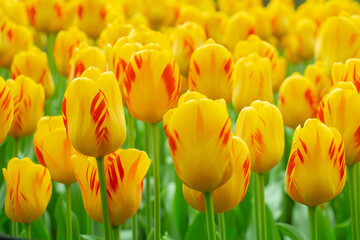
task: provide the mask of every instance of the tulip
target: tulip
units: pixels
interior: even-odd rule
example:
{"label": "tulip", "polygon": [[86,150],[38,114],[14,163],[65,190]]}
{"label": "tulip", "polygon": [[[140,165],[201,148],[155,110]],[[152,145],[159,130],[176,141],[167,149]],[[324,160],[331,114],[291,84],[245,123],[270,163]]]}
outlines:
{"label": "tulip", "polygon": [[286,34],[289,29],[290,25],[291,19],[294,15],[294,11],[293,7],[283,3],[282,1],[273,1],[267,5],[267,11],[269,12],[271,25],[273,34],[275,37],[280,38]]}
{"label": "tulip", "polygon": [[0,29],[0,66],[4,68],[10,68],[14,55],[20,51],[28,49],[32,45],[33,41],[33,36],[31,31],[27,27],[20,25],[14,23],[4,18],[0,17],[0,23],[2,27]]}
{"label": "tulip", "polygon": [[0,144],[3,142],[7,135],[9,131],[12,124],[13,118],[13,114],[14,108],[12,95],[9,89],[9,88],[2,77],[0,77],[0,110],[1,114],[0,119]]}
{"label": "tulip", "polygon": [[26,0],[26,7],[29,21],[34,27],[40,31],[51,33],[57,32],[63,27],[64,23],[64,13],[63,15],[64,1],[62,0]]}
{"label": "tulip", "polygon": [[189,90],[199,92],[204,94],[211,99],[215,99],[224,98],[228,104],[231,100],[233,87],[233,79],[231,78],[234,65],[231,53],[226,48],[221,45],[217,44],[213,41],[210,40],[205,42],[203,46],[195,50],[192,55],[190,62],[189,73],[188,80],[189,78]]}
{"label": "tulip", "polygon": [[306,119],[315,117],[317,112],[317,102],[318,102],[314,85],[308,78],[302,76],[298,73],[294,73],[283,82],[279,90],[278,100],[278,106],[283,116],[284,121],[285,125],[295,129],[299,124],[303,124]]}
{"label": "tulip", "polygon": [[27,13],[24,1],[10,0],[8,1],[1,1],[0,4],[0,9],[2,10],[2,14],[6,15],[6,17],[18,24],[27,26],[29,22],[28,19]]}
{"label": "tulip", "polygon": [[107,16],[108,12],[108,8],[107,4],[105,0],[79,0],[75,6],[76,10],[75,21],[75,25],[79,27],[79,29],[83,31],[91,38],[98,38],[102,30],[105,28],[108,21]]}
{"label": "tulip", "polygon": [[120,21],[118,21],[108,25],[101,33],[97,43],[100,49],[104,49],[107,44],[114,46],[119,38],[128,36],[130,33],[134,28],[133,26],[129,24],[125,24]]}
{"label": "tulip", "polygon": [[224,13],[223,12],[211,11],[206,11],[204,14],[204,29],[206,33],[208,38],[211,38],[215,40],[215,42],[220,44],[225,45],[224,35],[225,29],[225,27],[228,22],[229,17]]}
{"label": "tulip", "polygon": [[[238,137],[234,136],[232,138],[232,152],[234,156],[234,169],[233,174],[229,180],[225,184],[218,188],[214,190],[213,194],[214,212],[215,214],[228,211],[236,207],[242,200],[245,196],[250,178],[251,169],[250,168],[250,164],[251,164],[249,151],[245,142]],[[185,199],[190,206],[199,211],[205,212],[204,198],[202,193],[198,191],[192,189],[183,184],[183,192]]]}
{"label": "tulip", "polygon": [[359,30],[357,24],[351,18],[343,16],[337,16],[328,18],[323,25],[322,25],[316,41],[315,50],[315,58],[318,60],[323,60],[325,68],[328,74],[330,73],[333,63],[338,62],[344,63],[347,59],[351,58],[355,58],[360,56],[359,50],[360,46]]}
{"label": "tulip", "polygon": [[254,16],[255,22],[255,28],[257,32],[257,36],[258,36],[262,39],[269,40],[272,36],[272,28],[270,20],[270,14],[264,6],[259,6],[249,9],[249,13]]}
{"label": "tulip", "polygon": [[107,70],[106,69],[106,56],[99,48],[91,46],[84,42],[77,46],[79,47],[74,50],[69,62],[68,71],[68,86],[73,80],[74,79],[80,77],[81,75],[87,68],[92,67],[98,68],[103,71]]}
{"label": "tulip", "polygon": [[33,163],[29,158],[20,159],[12,158],[8,164],[7,169],[3,168],[3,173],[6,185],[5,211],[7,216],[13,221],[26,224],[29,224],[35,220],[43,214],[50,200],[52,192],[52,186],[50,174],[48,170],[44,166]]}
{"label": "tulip", "polygon": [[62,76],[67,76],[68,72],[69,61],[73,54],[73,51],[78,47],[81,42],[87,42],[87,38],[86,34],[75,27],[71,27],[67,30],[61,31],[57,34],[55,41],[53,51],[54,59],[57,69]]}
{"label": "tulip", "polygon": [[166,35],[158,31],[156,31],[152,30],[147,27],[143,26],[141,26],[131,32],[128,37],[134,42],[138,43],[144,46],[148,44],[155,44],[159,45],[160,48],[166,50],[170,50],[171,46],[169,41]]}
{"label": "tulip", "polygon": [[357,89],[357,91],[360,91],[360,59],[350,58],[344,63],[346,64],[340,63],[334,63],[332,68],[331,75],[332,84],[336,84],[338,82],[352,82],[355,86]]}
{"label": "tulip", "polygon": [[280,162],[284,149],[284,126],[281,114],[278,108],[271,104],[265,101],[260,101],[258,100],[251,103],[251,105],[242,109],[236,122],[235,135],[244,140],[248,147],[251,157],[251,171],[258,173],[266,173]]}
{"label": "tulip", "polygon": [[118,149],[124,142],[126,134],[124,114],[122,105],[121,96],[119,88],[113,88],[117,84],[115,78],[112,72],[107,72],[100,74],[100,72],[93,67],[84,72],[84,75],[76,79],[70,84],[65,93],[62,107],[64,124],[71,143],[76,150],[84,155],[96,157],[104,156]]}
{"label": "tulip", "polygon": [[256,25],[255,20],[253,16],[245,12],[240,12],[230,17],[229,21],[225,30],[225,34],[224,36],[226,44],[230,51],[233,51],[238,41],[244,40],[248,38],[248,36],[253,35],[251,34],[256,34]]}
{"label": "tulip", "polygon": [[149,123],[156,123],[160,121],[167,110],[168,110],[176,105],[179,96],[180,86],[180,72],[177,64],[168,52],[156,50],[146,50],[135,53],[127,65],[125,72],[124,87],[124,94],[130,113],[136,118]]}
{"label": "tulip", "polygon": [[39,84],[35,83],[32,79],[23,75],[19,75],[15,80],[7,80],[6,83],[8,86],[12,95],[14,104],[14,110],[13,121],[9,133],[9,135],[17,139],[23,137],[33,134],[36,130],[38,120],[43,116],[44,110],[45,95],[43,87]]}
{"label": "tulip", "polygon": [[285,77],[286,71],[286,62],[285,58],[279,56],[277,49],[271,44],[265,41],[260,39],[257,35],[250,35],[247,40],[243,41],[239,41],[236,45],[234,51],[234,59],[237,60],[244,57],[256,52],[260,56],[264,58],[269,58],[271,66],[272,84],[273,91],[277,92],[281,84]]}
{"label": "tulip", "polygon": [[179,65],[181,74],[187,76],[188,74],[191,55],[193,54],[194,50],[201,46],[206,40],[206,35],[204,29],[199,25],[195,23],[187,22],[182,25],[176,27],[172,33],[170,37],[172,41],[173,52],[176,60]]}
{"label": "tulip", "polygon": [[327,73],[323,63],[322,61],[316,61],[315,63],[307,66],[304,73],[304,76],[312,81],[315,87],[316,94],[318,99],[320,99],[330,90],[331,86],[331,81],[332,81]]}
{"label": "tulip", "polygon": [[189,22],[197,24],[203,26],[204,22],[204,18],[199,8],[191,4],[181,4],[178,12],[177,17],[175,24],[175,26],[183,25],[184,24],[187,22]]}
{"label": "tulip", "polygon": [[11,65],[11,74],[13,79],[15,79],[22,74],[29,77],[37,83],[40,83],[44,87],[45,93],[46,98],[50,98],[53,94],[55,89],[54,83],[51,75],[49,67],[46,53],[45,53],[38,48],[33,46],[27,51],[20,52],[15,55],[14,59]]}
{"label": "tulip", "polygon": [[[145,152],[134,149],[130,149],[124,150],[120,149],[115,152],[104,157],[106,186],[109,207],[110,221],[111,226],[118,226],[134,215],[138,209],[141,201],[143,186],[143,180],[151,163],[151,161]],[[78,180],[86,212],[91,218],[100,223],[103,223],[102,212],[100,207],[99,180],[97,174],[98,170],[96,166],[96,162],[94,158],[74,155],[72,159],[73,164],[77,180]]]}
{"label": "tulip", "polygon": [[235,65],[232,77],[234,78],[234,84],[235,86],[233,91],[232,102],[234,107],[237,112],[240,112],[244,107],[249,105],[252,101],[257,100],[263,100],[272,103],[273,99],[273,94],[272,90],[271,77],[270,63],[269,59],[260,57],[257,53],[253,53],[246,57],[239,59]]}

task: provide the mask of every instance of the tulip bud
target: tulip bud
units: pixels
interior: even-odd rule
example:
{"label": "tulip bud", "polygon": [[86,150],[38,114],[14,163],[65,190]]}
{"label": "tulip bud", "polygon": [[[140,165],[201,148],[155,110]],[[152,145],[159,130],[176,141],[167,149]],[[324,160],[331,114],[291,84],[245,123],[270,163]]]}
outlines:
{"label": "tulip bud", "polygon": [[284,124],[294,129],[300,124],[304,123],[306,119],[315,117],[317,112],[317,105],[318,101],[317,96],[314,85],[308,78],[304,77],[298,73],[294,73],[289,77],[285,79],[281,86],[279,90],[278,100],[278,106],[282,114],[284,120]]}
{"label": "tulip bud", "polygon": [[317,95],[317,99],[321,99],[330,89],[331,85],[331,80],[327,73],[323,63],[322,61],[316,61],[315,63],[307,66],[304,73],[304,76],[312,81],[315,87],[316,95]]}
{"label": "tulip bud", "polygon": [[[145,152],[134,149],[130,149],[124,150],[120,149],[104,157],[104,166],[110,221],[111,226],[118,226],[133,216],[139,208],[142,196],[143,184],[143,180],[151,163],[151,161]],[[79,156],[73,155],[72,160],[76,175],[80,188],[86,212],[91,218],[102,224],[103,220],[101,206],[101,202],[99,188],[99,180],[97,172],[98,171],[95,159],[91,157]]]}
{"label": "tulip bud", "polygon": [[106,71],[106,57],[104,53],[98,48],[97,47],[89,46],[87,43],[83,42],[73,52],[72,56],[70,59],[68,69],[68,80],[67,84],[69,85],[72,80],[78,77],[80,77],[83,72],[86,68],[93,67],[98,68],[102,71]]}
{"label": "tulip bud", "polygon": [[360,112],[360,95],[353,84],[350,82],[342,82],[335,85],[328,94],[324,96],[319,105],[318,112],[318,118],[325,124],[330,127],[333,127],[337,129],[343,137],[346,156],[345,160],[347,165],[353,165],[360,161],[360,119],[353,116],[359,116]]}
{"label": "tulip bud", "polygon": [[176,105],[180,91],[180,74],[178,65],[168,52],[156,50],[146,50],[135,53],[127,65],[125,72],[124,87],[124,94],[127,104],[127,106],[131,114],[138,119],[146,122],[153,123],[159,122],[167,111]]}
{"label": "tulip bud", "polygon": [[252,101],[257,100],[262,100],[267,101],[271,103],[273,102],[273,96],[271,80],[271,76],[270,63],[269,59],[260,57],[257,53],[253,53],[246,57],[239,59],[235,65],[232,77],[234,78],[234,88],[233,92],[232,101],[234,107],[237,112],[239,112],[245,107],[251,104]]}
{"label": "tulip bud", "polygon": [[57,34],[54,45],[54,50],[53,48],[54,54],[54,59],[57,69],[61,75],[66,76],[67,76],[68,72],[69,61],[73,54],[73,51],[78,47],[81,42],[87,42],[87,38],[86,34],[75,27],[71,27],[67,30],[61,31]]}
{"label": "tulip bud", "polygon": [[19,75],[15,80],[7,80],[6,82],[10,90],[11,94],[13,98],[14,106],[14,110],[13,121],[9,133],[10,136],[17,138],[25,137],[34,133],[36,130],[38,120],[43,116],[44,110],[45,95],[43,87],[39,84],[37,84],[30,78],[23,75]]}
{"label": "tulip bud", "polygon": [[144,46],[148,44],[154,44],[158,45],[161,49],[166,50],[170,50],[171,46],[168,37],[164,34],[158,31],[150,30],[152,29],[142,26],[138,28],[137,28],[130,33],[128,37],[129,37],[133,42],[138,43]]}
{"label": "tulip bud", "polygon": [[108,25],[101,33],[97,43],[100,49],[104,49],[107,44],[114,46],[119,38],[128,36],[130,33],[134,28],[133,26],[129,24],[125,24],[121,21],[118,21]]}
{"label": "tulip bud", "polygon": [[194,23],[198,25],[203,26],[204,22],[204,18],[202,14],[201,15],[201,10],[197,7],[191,4],[182,4],[180,7],[176,21],[175,26],[178,26],[188,22]]}
{"label": "tulip bud", "polygon": [[20,1],[12,0],[10,1],[1,1],[0,4],[0,9],[2,10],[2,14],[6,15],[6,17],[18,24],[22,25],[27,26],[29,22],[25,5],[25,1]]}
{"label": "tulip bud", "polygon": [[11,126],[13,121],[13,114],[14,108],[12,95],[9,88],[2,77],[0,77],[0,113],[1,111],[0,120],[0,144],[3,142],[6,137]]}
{"label": "tulip bud", "polygon": [[46,53],[45,53],[38,48],[33,46],[27,51],[20,52],[15,55],[14,59],[11,65],[11,74],[13,79],[15,79],[22,74],[29,77],[37,83],[39,83],[44,87],[46,98],[50,98],[54,93],[55,87],[51,74],[49,67]]}
{"label": "tulip bud", "polygon": [[216,11],[207,11],[203,13],[204,15],[204,29],[206,33],[208,38],[210,38],[214,39],[216,43],[218,43],[222,45],[225,45],[225,41],[224,37],[225,27],[228,23],[229,18],[225,13]]}
{"label": "tulip bud", "polygon": [[231,77],[234,65],[231,53],[223,46],[215,43],[214,41],[208,40],[204,45],[193,52],[190,62],[189,73],[188,80],[189,90],[205,94],[209,99],[217,99],[224,98],[227,103],[231,101],[233,86],[233,80]]}
{"label": "tulip bud", "polygon": [[293,7],[283,3],[283,2],[276,1],[268,4],[267,9],[269,13],[270,17],[270,21],[272,28],[273,35],[277,37],[278,38],[280,38],[286,34],[290,26],[291,19],[294,15],[294,9]]}
{"label": "tulip bud", "polygon": [[358,91],[360,91],[360,59],[357,59],[351,58],[347,60],[345,64],[341,63],[334,63],[332,69],[331,75],[332,85],[336,84],[338,82],[351,82],[354,84]]}
{"label": "tulip bud", "polygon": [[[214,214],[231,210],[235,208],[243,199],[246,193],[248,185],[250,179],[250,175],[251,171],[250,166],[251,163],[248,149],[244,141],[234,135],[232,138],[232,153],[234,156],[234,169],[233,174],[229,180],[225,184],[218,188],[213,191],[213,196]],[[192,189],[183,184],[183,192],[185,199],[191,207],[201,212],[205,212],[205,206],[203,194],[200,192]]]}
{"label": "tulip bud", "polygon": [[3,173],[6,185],[5,211],[7,216],[13,221],[26,224],[29,224],[41,216],[44,212],[50,200],[52,192],[52,186],[50,174],[48,170],[44,166],[33,163],[28,157],[20,160],[16,158],[12,158],[8,164],[7,169],[3,168]]}
{"label": "tulip bud", "polygon": [[251,158],[251,171],[258,173],[266,173],[279,163],[284,151],[284,126],[281,114],[277,107],[265,101],[253,101],[251,106],[243,108],[240,113],[236,122],[235,135],[243,139],[248,146]]}
{"label": "tulip bud", "polygon": [[299,125],[295,131],[285,177],[285,187],[288,194],[292,199],[302,204],[313,207],[331,200],[341,192],[345,184],[346,178],[344,147],[343,141],[339,132],[334,128],[329,128],[317,119],[308,119],[305,123],[302,129]]}
{"label": "tulip bud", "polygon": [[78,154],[72,146],[66,132],[62,117],[63,116],[57,116],[55,117],[43,117],[39,120],[38,124],[37,129],[33,137],[33,141],[35,153],[40,164],[48,168],[51,174],[53,180],[64,184],[69,185],[76,181],[75,174],[73,169],[71,159],[71,155]]}
{"label": "tulip bud", "polygon": [[231,137],[232,135],[231,122],[227,112],[226,104],[224,100],[215,100],[206,99],[194,100],[189,97],[184,98],[189,100],[181,103],[178,107],[167,112],[163,119],[164,127],[168,140],[170,151],[178,177],[184,184],[193,189],[205,193],[210,192],[223,185],[231,177],[233,169],[233,158],[231,152]]}

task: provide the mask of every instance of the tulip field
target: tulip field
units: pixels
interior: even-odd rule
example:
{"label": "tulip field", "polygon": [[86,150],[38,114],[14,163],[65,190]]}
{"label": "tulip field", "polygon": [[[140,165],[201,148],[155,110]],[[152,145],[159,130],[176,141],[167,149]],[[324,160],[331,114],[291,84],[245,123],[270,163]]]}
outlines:
{"label": "tulip field", "polygon": [[304,240],[360,240],[360,79],[360,2],[352,0],[272,0],[268,1],[258,0],[0,0],[0,168],[0,239],[83,240]]}

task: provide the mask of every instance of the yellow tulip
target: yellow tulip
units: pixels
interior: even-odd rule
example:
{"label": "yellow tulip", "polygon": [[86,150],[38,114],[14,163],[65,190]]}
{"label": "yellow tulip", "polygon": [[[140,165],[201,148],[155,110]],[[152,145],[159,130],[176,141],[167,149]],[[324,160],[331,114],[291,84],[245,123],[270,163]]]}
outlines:
{"label": "yellow tulip", "polygon": [[1,1],[0,4],[0,11],[10,19],[18,24],[27,26],[29,22],[25,5],[25,1],[10,0],[8,1]]}
{"label": "yellow tulip", "polygon": [[99,69],[91,68],[84,72],[84,76],[77,78],[70,84],[65,92],[62,108],[64,124],[72,146],[79,152],[85,155],[96,157],[104,156],[112,152],[121,147],[125,140],[126,134],[126,129],[123,108],[120,91],[118,87],[114,87],[117,83],[115,77],[112,72],[101,73]]}
{"label": "yellow tulip", "polygon": [[57,32],[63,28],[64,24],[64,8],[63,10],[65,4],[63,0],[26,0],[26,7],[28,15],[29,21],[34,27],[40,31],[46,32],[53,33]]}
{"label": "yellow tulip", "polygon": [[169,52],[156,50],[146,50],[135,53],[127,65],[125,72],[124,87],[124,94],[127,104],[128,109],[133,116],[143,121],[151,123],[155,123],[159,122],[167,111],[176,105],[180,91],[180,74],[178,65]]}
{"label": "yellow tulip", "polygon": [[[119,150],[104,157],[105,176],[110,219],[111,226],[118,226],[133,216],[139,208],[142,196],[143,184],[143,180],[149,168],[151,161],[145,152],[134,149]],[[78,180],[86,212],[91,218],[100,223],[103,223],[99,185],[99,180],[97,172],[97,167],[95,159],[91,157],[79,156],[74,155],[72,160],[77,180]]]}
{"label": "yellow tulip", "polygon": [[33,141],[35,153],[40,164],[46,166],[50,172],[51,176],[54,181],[69,185],[75,182],[76,180],[75,174],[73,169],[71,160],[71,156],[77,153],[72,146],[68,137],[66,131],[63,121],[62,116],[50,117],[47,116],[40,119],[37,126],[37,129],[33,137]]}
{"label": "yellow tulip", "polygon": [[204,94],[211,99],[217,99],[224,98],[228,104],[231,100],[233,88],[233,79],[231,78],[234,66],[234,65],[231,53],[224,47],[209,39],[203,46],[194,51],[191,57],[189,69],[188,81],[189,90],[199,92]]}
{"label": "yellow tulip", "polygon": [[226,27],[224,36],[226,44],[230,51],[233,51],[238,41],[245,40],[251,35],[256,33],[256,25],[255,18],[251,15],[249,13],[243,12],[239,12],[231,17]]}
{"label": "yellow tulip", "polygon": [[294,10],[293,6],[287,5],[280,1],[274,1],[270,3],[269,3],[266,8],[270,16],[270,21],[272,28],[272,32],[275,37],[280,38],[285,35],[288,31],[290,26],[291,20],[294,15]]}
{"label": "yellow tulip", "polygon": [[49,67],[46,53],[42,51],[38,48],[33,45],[29,50],[21,52],[16,54],[11,65],[11,74],[13,79],[15,79],[21,74],[29,77],[37,83],[40,83],[44,87],[46,98],[50,98],[54,93],[55,87],[51,74]]}
{"label": "yellow tulip", "polygon": [[245,107],[251,104],[255,100],[262,100],[267,101],[271,103],[273,102],[273,94],[272,90],[271,77],[270,62],[268,58],[264,58],[260,57],[257,53],[253,53],[246,57],[239,59],[235,65],[232,77],[234,78],[234,88],[233,92],[232,101],[234,107],[237,112],[239,112]]}
{"label": "yellow tulip", "polygon": [[10,130],[8,134],[15,138],[19,138],[27,136],[33,134],[36,130],[38,120],[43,116],[44,110],[45,95],[43,87],[39,84],[35,83],[32,79],[23,75],[19,75],[15,80],[7,80],[6,83],[8,86],[12,95],[14,104],[14,110],[13,121]]}
{"label": "yellow tulip", "polygon": [[159,45],[160,48],[166,50],[170,50],[171,46],[169,40],[166,35],[158,31],[155,31],[148,28],[148,27],[143,26],[138,28],[130,32],[129,36],[130,40],[145,46],[145,45],[150,44],[155,44]]}
{"label": "yellow tulip", "polygon": [[317,61],[313,64],[311,64],[306,67],[304,74],[304,76],[312,81],[315,87],[317,98],[320,99],[330,90],[332,83],[332,81],[329,76],[326,70],[322,61]]}
{"label": "yellow tulip", "polygon": [[[213,195],[214,214],[231,210],[237,206],[243,199],[246,193],[250,177],[251,170],[250,166],[251,162],[250,158],[249,151],[244,141],[234,135],[232,138],[232,150],[234,157],[234,171],[232,176],[225,184],[218,188],[214,190]],[[185,199],[191,207],[201,212],[205,212],[205,206],[203,194],[200,192],[192,189],[183,184],[183,192]]]}
{"label": "yellow tulip", "polygon": [[16,24],[0,16],[0,22],[1,26],[0,31],[0,66],[4,68],[10,68],[11,64],[16,53],[23,50],[27,50],[33,43],[33,37],[32,33],[30,29],[24,26]]}
{"label": "yellow tulip", "polygon": [[98,38],[101,32],[106,26],[108,22],[107,16],[108,14],[108,8],[107,1],[103,0],[79,0],[76,5],[75,24],[77,26],[83,31],[91,38]]}
{"label": "yellow tulip", "polygon": [[185,76],[188,75],[190,59],[195,49],[199,47],[204,43],[206,39],[206,35],[204,29],[199,25],[195,23],[191,22],[187,22],[182,25],[176,27],[173,31],[170,37],[172,41],[172,46],[173,52],[177,62],[179,65],[181,74]]}
{"label": "yellow tulip", "polygon": [[0,79],[0,113],[1,111],[0,120],[0,144],[3,142],[7,135],[9,131],[13,121],[13,114],[14,108],[12,95],[10,91],[8,86],[6,85],[5,81],[1,76]]}
{"label": "yellow tulip", "polygon": [[203,13],[204,17],[204,30],[207,35],[208,38],[210,38],[214,39],[216,43],[218,43],[222,45],[225,45],[224,32],[225,34],[225,26],[227,25],[229,18],[225,13],[216,11],[207,11]]}
{"label": "yellow tulip", "polygon": [[3,173],[6,185],[5,211],[7,216],[13,221],[26,224],[29,224],[41,216],[44,212],[50,200],[52,192],[52,186],[50,174],[48,170],[44,166],[33,163],[28,157],[20,160],[16,158],[12,158],[8,164],[7,169],[3,168]]}
{"label": "yellow tulip", "polygon": [[270,14],[268,10],[262,6],[258,6],[256,7],[249,9],[249,13],[254,16],[255,22],[255,27],[257,34],[261,39],[265,39],[266,40],[272,37],[272,28],[270,20]]}
{"label": "yellow tulip", "polygon": [[278,106],[283,116],[284,121],[285,125],[290,127],[294,129],[300,124],[304,123],[306,119],[311,118],[316,116],[317,110],[317,105],[318,101],[317,96],[314,85],[308,78],[304,77],[298,73],[294,73],[289,77],[285,79],[281,86],[279,90],[278,100]]}
{"label": "yellow tulip", "polygon": [[253,101],[249,107],[243,108],[238,117],[235,130],[235,135],[243,139],[248,146],[251,158],[251,171],[258,173],[266,173],[279,163],[283,154],[284,148],[284,126],[281,114],[278,108],[268,102],[262,101]]}
{"label": "yellow tulip", "polygon": [[315,58],[318,60],[323,60],[325,68],[328,74],[330,73],[333,63],[338,62],[344,63],[347,59],[351,58],[355,58],[360,56],[360,52],[359,50],[360,46],[359,29],[356,23],[350,18],[343,16],[339,16],[335,17],[331,17],[325,21],[322,25],[316,41],[315,50]]}
{"label": "yellow tulip", "polygon": [[175,24],[175,26],[177,26],[185,24],[186,22],[190,22],[203,26],[204,22],[204,18],[201,12],[201,9],[191,4],[181,4],[178,12],[177,17]]}
{"label": "yellow tulip", "polygon": [[102,31],[98,40],[97,43],[100,49],[104,49],[107,44],[114,46],[119,38],[128,36],[130,33],[134,28],[133,26],[129,24],[125,24],[121,21],[117,21],[115,22],[110,24]]}
{"label": "yellow tulip", "polygon": [[87,42],[88,40],[86,34],[75,27],[71,27],[67,30],[61,31],[57,34],[55,41],[53,51],[54,59],[57,69],[62,76],[67,76],[68,72],[69,61],[73,54],[73,51],[78,47],[81,42]]}
{"label": "yellow tulip", "polygon": [[347,165],[353,165],[360,161],[360,119],[353,116],[358,116],[360,113],[360,95],[353,84],[350,82],[343,82],[335,85],[328,94],[324,96],[319,105],[318,112],[318,118],[327,126],[336,128],[341,134],[343,138]]}
{"label": "yellow tulip", "polygon": [[176,172],[179,178],[184,184],[193,189],[205,193],[210,192],[223,185],[231,177],[233,169],[233,157],[231,153],[231,139],[232,135],[231,122],[227,112],[226,103],[223,99],[218,100],[202,99],[200,95],[194,99],[188,96],[186,101],[179,104],[177,108],[168,111],[163,118],[165,131],[167,136],[171,155],[173,160]]}
{"label": "yellow tulip", "polygon": [[239,12],[240,6],[240,1],[234,0],[219,0],[218,3],[220,12],[223,12],[230,16],[234,15],[238,10]]}
{"label": "yellow tulip", "polygon": [[277,92],[279,88],[285,77],[286,71],[286,60],[284,57],[280,57],[276,48],[271,44],[261,39],[255,35],[250,35],[247,40],[243,41],[239,41],[236,45],[234,51],[234,58],[236,61],[241,58],[248,56],[252,53],[256,53],[260,56],[264,58],[269,58],[271,66],[272,84],[273,91]]}
{"label": "yellow tulip", "polygon": [[106,57],[104,52],[103,52],[98,48],[93,46],[89,46],[88,43],[83,42],[74,50],[69,62],[68,71],[68,85],[70,84],[72,80],[78,77],[80,77],[83,72],[86,68],[93,67],[98,68],[103,71],[107,70],[106,69]]}
{"label": "yellow tulip", "polygon": [[334,63],[333,68],[332,66],[331,77],[332,85],[337,83],[338,82],[351,82],[354,84],[358,91],[360,91],[360,59],[351,58],[347,60],[345,64],[341,63]]}
{"label": "yellow tulip", "polygon": [[317,119],[308,119],[305,123],[302,129],[299,125],[295,131],[289,159],[285,176],[285,187],[288,194],[292,199],[302,204],[313,207],[331,200],[341,192],[345,184],[346,176],[344,150],[344,146],[342,138],[339,132],[334,128],[329,128]]}

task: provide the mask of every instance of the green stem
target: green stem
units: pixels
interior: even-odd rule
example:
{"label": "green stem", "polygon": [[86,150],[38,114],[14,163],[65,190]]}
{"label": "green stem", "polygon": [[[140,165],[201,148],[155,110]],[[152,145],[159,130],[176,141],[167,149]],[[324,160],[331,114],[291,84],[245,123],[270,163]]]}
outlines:
{"label": "green stem", "polygon": [[30,224],[25,224],[26,237],[27,239],[31,239],[31,231]]}
{"label": "green stem", "polygon": [[99,180],[102,209],[103,215],[103,220],[105,232],[105,238],[106,240],[110,240],[111,238],[109,213],[108,208],[108,204],[106,186],[105,178],[104,165],[104,157],[98,157],[97,159],[96,157],[97,163]]}
{"label": "green stem", "polygon": [[317,229],[316,210],[316,206],[314,207],[308,207],[309,213],[309,220],[310,232],[311,240],[317,240]]}
{"label": "green stem", "polygon": [[137,213],[135,213],[132,218],[132,239],[135,240],[137,239]]}
{"label": "green stem", "polygon": [[260,232],[261,240],[266,240],[266,220],[265,222],[266,216],[265,207],[264,188],[264,174],[259,173],[258,175],[259,181],[259,204],[260,222]]}
{"label": "green stem", "polygon": [[15,137],[14,142],[13,157],[18,157],[19,155],[19,140],[20,139],[16,138]]}
{"label": "green stem", "polygon": [[358,226],[359,228],[358,218],[357,213],[358,215],[358,210],[357,191],[355,165],[348,165],[348,172],[350,191],[350,201],[352,224],[352,239],[355,240],[359,240],[358,231],[359,231]]}
{"label": "green stem", "polygon": [[216,240],[215,224],[214,213],[213,205],[212,192],[207,192],[209,193],[203,193],[205,203],[206,215],[207,222],[208,238],[210,240]]}
{"label": "green stem", "polygon": [[258,176],[257,174],[253,174],[253,184],[254,202],[254,210],[255,218],[256,236],[257,240],[260,240],[260,218],[259,203],[259,199]]}
{"label": "green stem", "polygon": [[[148,235],[150,233],[151,229],[151,198],[150,200],[151,194],[151,185],[150,181],[151,171],[148,171],[146,175],[146,220],[147,224],[146,229],[146,235]],[[150,140],[149,142],[150,134],[150,128],[148,123],[145,123],[145,150],[148,154],[150,151]]]}
{"label": "green stem", "polygon": [[92,235],[93,235],[93,223],[91,218],[87,215],[87,234]]}
{"label": "green stem", "polygon": [[120,226],[114,226],[112,227],[113,233],[113,239],[116,240],[120,240]]}
{"label": "green stem", "polygon": [[66,185],[65,187],[66,191],[66,226],[67,236],[67,240],[72,240],[72,221],[71,204],[71,189],[70,185]]}
{"label": "green stem", "polygon": [[154,219],[155,217],[154,226],[155,229],[154,234],[154,238],[155,240],[159,240],[161,235],[161,231],[160,208],[160,189],[159,168],[158,147],[158,138],[157,125],[152,123],[151,127],[152,139],[153,164],[154,184],[154,193],[155,197],[154,202],[155,200],[154,207]]}
{"label": "green stem", "polygon": [[18,235],[18,223],[14,221],[12,221],[11,230],[11,234],[13,237],[17,237]]}
{"label": "green stem", "polygon": [[226,240],[226,234],[225,219],[225,215],[223,212],[218,214],[218,218],[220,233],[221,238],[219,239],[223,240]]}

